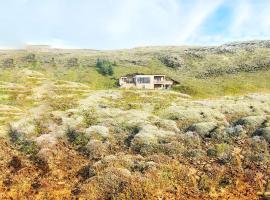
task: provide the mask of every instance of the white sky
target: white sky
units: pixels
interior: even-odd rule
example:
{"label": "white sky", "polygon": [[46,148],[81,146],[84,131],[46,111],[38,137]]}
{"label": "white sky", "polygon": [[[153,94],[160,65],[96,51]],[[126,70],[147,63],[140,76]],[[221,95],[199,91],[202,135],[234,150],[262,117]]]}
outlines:
{"label": "white sky", "polygon": [[169,45],[200,44],[204,45],[213,44],[218,44],[230,41],[239,40],[270,39],[270,0],[0,0],[0,47],[5,48],[5,47],[14,48],[21,47],[26,44],[48,44],[57,47],[106,49],[129,48],[148,45]]}

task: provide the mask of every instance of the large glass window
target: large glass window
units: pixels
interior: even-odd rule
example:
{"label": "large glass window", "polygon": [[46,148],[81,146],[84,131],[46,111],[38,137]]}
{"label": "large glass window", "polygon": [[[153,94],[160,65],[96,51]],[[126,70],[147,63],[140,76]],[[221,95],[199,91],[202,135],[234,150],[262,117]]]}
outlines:
{"label": "large glass window", "polygon": [[150,82],[150,77],[139,77],[138,79],[137,77],[137,82],[140,83],[149,84]]}

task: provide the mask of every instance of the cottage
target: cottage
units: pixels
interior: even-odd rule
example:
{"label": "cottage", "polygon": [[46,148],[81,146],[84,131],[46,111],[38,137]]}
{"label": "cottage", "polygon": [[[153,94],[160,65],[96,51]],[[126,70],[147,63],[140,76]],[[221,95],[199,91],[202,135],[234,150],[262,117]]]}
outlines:
{"label": "cottage", "polygon": [[121,88],[127,88],[148,89],[170,89],[172,86],[174,82],[170,80],[166,80],[166,76],[164,75],[135,75],[133,76],[129,76],[121,77],[119,80],[119,84]]}

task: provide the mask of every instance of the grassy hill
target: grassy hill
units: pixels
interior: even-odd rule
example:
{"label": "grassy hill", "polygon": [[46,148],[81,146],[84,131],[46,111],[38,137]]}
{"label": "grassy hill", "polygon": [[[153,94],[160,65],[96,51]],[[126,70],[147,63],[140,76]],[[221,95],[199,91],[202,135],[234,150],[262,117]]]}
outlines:
{"label": "grassy hill", "polygon": [[[229,95],[258,91],[268,91],[270,87],[269,82],[270,73],[269,41],[256,41],[254,42],[233,43],[216,47],[190,47],[186,46],[180,47],[144,47],[124,50],[108,51],[86,50],[66,50],[58,49],[38,50],[40,49],[5,51],[0,52],[0,60],[2,64],[0,80],[14,79],[18,81],[24,77],[17,77],[12,73],[14,69],[8,65],[8,61],[12,60],[14,67],[18,70],[25,68],[41,72],[51,79],[69,81],[80,82],[88,85],[93,89],[109,89],[116,88],[117,79],[121,76],[132,73],[152,73],[165,74],[181,83],[177,89],[181,92],[187,93],[195,97],[209,97]],[[116,64],[114,68],[114,75],[111,77],[105,77],[97,73],[95,66],[97,59],[106,59]]]}
{"label": "grassy hill", "polygon": [[[270,41],[255,41],[229,44],[215,47],[145,47],[126,50],[108,51],[86,50],[40,49],[34,48],[22,50],[0,50],[0,172],[0,199],[145,199],[260,199],[256,192],[270,192],[270,92]],[[117,87],[118,77],[131,73],[150,73],[165,74],[181,83],[172,90],[122,90]],[[106,59],[112,63],[114,74],[110,76],[100,74],[96,66],[97,59]]]}

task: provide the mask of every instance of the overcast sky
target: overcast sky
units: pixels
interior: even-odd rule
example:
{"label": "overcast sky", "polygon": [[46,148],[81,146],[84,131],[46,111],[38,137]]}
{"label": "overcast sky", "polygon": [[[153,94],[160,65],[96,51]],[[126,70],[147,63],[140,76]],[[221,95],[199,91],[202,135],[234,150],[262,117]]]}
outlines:
{"label": "overcast sky", "polygon": [[173,45],[194,44],[199,45],[220,44],[228,41],[262,39],[270,39],[270,0],[0,0],[0,47],[5,48],[7,47],[12,48],[22,47],[26,44],[48,44],[55,47],[74,48],[111,49],[128,48],[149,45]]}

